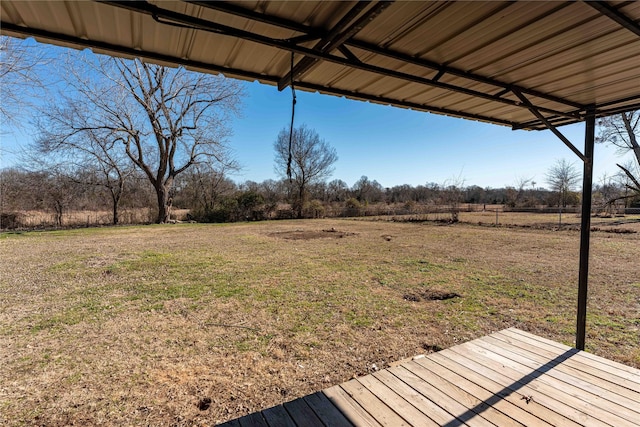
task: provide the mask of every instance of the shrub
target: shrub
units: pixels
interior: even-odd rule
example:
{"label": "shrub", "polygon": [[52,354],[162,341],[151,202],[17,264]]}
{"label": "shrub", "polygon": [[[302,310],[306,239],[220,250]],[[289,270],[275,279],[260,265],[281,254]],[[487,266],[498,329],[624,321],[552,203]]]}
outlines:
{"label": "shrub", "polygon": [[18,213],[10,212],[4,212],[0,214],[0,229],[14,229],[18,228],[22,226],[20,219],[20,215]]}
{"label": "shrub", "polygon": [[325,213],[325,208],[323,204],[320,200],[311,200],[305,208],[305,217],[312,218],[319,218],[324,217]]}

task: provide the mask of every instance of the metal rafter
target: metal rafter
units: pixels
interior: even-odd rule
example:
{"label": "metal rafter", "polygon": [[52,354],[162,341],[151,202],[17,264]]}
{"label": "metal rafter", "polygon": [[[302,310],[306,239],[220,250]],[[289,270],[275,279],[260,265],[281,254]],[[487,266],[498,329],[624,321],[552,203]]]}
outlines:
{"label": "metal rafter", "polygon": [[584,162],[586,159],[585,155],[570,142],[552,123],[547,120],[531,102],[519,91],[514,89],[513,92],[532,113],[535,116],[550,130],[569,148]]}
{"label": "metal rafter", "polygon": [[338,50],[347,58],[355,62],[361,62],[358,57],[349,50],[346,46],[342,45],[338,47]]}
{"label": "metal rafter", "polygon": [[169,63],[178,65],[182,65],[189,68],[206,70],[227,75],[231,74],[248,79],[269,81],[274,83],[278,81],[278,77],[265,75],[258,73],[227,67],[215,65],[208,63],[186,59],[181,59],[178,61],[175,57],[152,52],[144,51],[130,47],[92,40],[33,28],[24,27],[12,23],[1,21],[0,25],[3,29],[12,33],[21,34],[27,37],[34,37],[48,40],[61,42],[84,48],[98,49],[123,55],[125,57],[138,57],[156,61],[163,63]]}
{"label": "metal rafter", "polygon": [[400,103],[396,100],[382,96],[367,94],[309,83],[301,82],[296,82],[296,87],[304,88],[315,91],[329,93],[355,99],[370,101],[377,103],[391,105],[398,105],[419,111],[425,111],[470,119],[480,121],[497,123],[502,125],[514,127],[517,123],[510,121],[502,120],[479,114],[475,114],[463,112],[448,108],[445,108],[415,103],[408,101],[404,101]]}
{"label": "metal rafter", "polygon": [[235,5],[220,1],[209,1],[187,0],[182,0],[183,2],[200,6],[206,8],[224,12],[233,15],[249,19],[281,28],[284,28],[313,36],[315,40],[326,35],[326,31],[318,29],[290,20],[271,15],[267,15]]}
{"label": "metal rafter", "polygon": [[[389,50],[370,43],[349,39],[344,44],[365,51],[437,71],[440,77],[446,73],[470,80],[495,86],[510,92],[514,88],[525,94],[570,106],[577,110],[576,114],[585,110],[585,106],[571,101],[535,90],[503,82],[490,78],[427,60],[418,58],[395,51]],[[287,28],[299,32],[319,36],[326,34],[326,30],[316,28],[283,18],[259,13],[220,1],[210,2],[190,0],[183,1],[250,19],[275,26]],[[583,117],[574,117],[581,121]]]}
{"label": "metal rafter", "polygon": [[[348,40],[369,24],[387,8],[394,1],[380,1],[365,13],[346,29],[345,28],[370,2],[358,2],[342,20],[319,42],[314,46],[313,50],[319,50],[324,53],[329,53],[335,49],[340,47]],[[306,57],[295,65],[293,70],[285,75],[278,83],[278,90],[282,90],[288,86],[292,80],[310,70],[318,61],[317,59]]]}
{"label": "metal rafter", "polygon": [[[196,29],[239,38],[303,55],[348,67],[406,81],[447,90],[511,106],[528,108],[519,102],[510,99],[497,97],[486,93],[418,76],[364,63],[303,47],[291,43],[285,40],[274,39],[269,37],[231,27],[158,7],[143,1],[104,1],[104,3],[152,16],[157,22],[183,27]],[[566,112],[544,107],[537,107],[539,111],[582,121],[579,112]],[[510,85],[497,84],[499,86],[514,88]]]}
{"label": "metal rafter", "polygon": [[[522,122],[512,128],[512,130],[520,130],[524,129],[533,130],[545,130],[549,128],[537,118],[535,120],[531,120],[526,122]],[[551,124],[556,127],[558,127],[570,124],[577,123],[578,121],[573,120],[560,117],[547,117],[546,120]]]}
{"label": "metal rafter", "polygon": [[590,6],[595,9],[602,14],[606,16],[638,36],[640,36],[640,25],[624,14],[625,13],[620,12],[618,8],[614,7],[605,1],[584,1],[584,3]]}
{"label": "metal rafter", "polygon": [[[332,43],[342,30],[348,26],[371,2],[369,1],[362,1],[355,4],[326,35],[321,38],[312,49],[324,52],[330,52],[333,48]],[[280,91],[289,85],[291,81],[308,70],[318,60],[310,57],[303,57],[293,68],[293,69],[280,79],[277,86]]]}
{"label": "metal rafter", "polygon": [[442,65],[429,60],[419,58],[387,49],[369,43],[353,40],[349,40],[346,44],[350,46],[383,56],[414,65],[420,66],[437,71],[439,75],[449,74],[476,82],[483,83],[504,89],[506,93],[514,89],[531,96],[533,96],[569,106],[575,108],[577,112],[585,110],[585,106],[581,104],[574,102],[532,89],[523,87],[517,85],[501,82],[497,80],[471,73],[451,67]]}
{"label": "metal rafter", "polygon": [[[640,99],[636,96],[630,97],[610,102],[600,104],[598,108],[595,111],[596,118],[609,116],[629,111],[640,109]],[[512,128],[515,130],[524,129],[538,130],[543,129],[547,129],[545,125],[538,120],[529,120],[531,121],[522,122]],[[550,116],[545,118],[556,127],[569,124],[577,123],[578,122],[564,117]],[[633,102],[630,104],[625,104],[625,103]]]}

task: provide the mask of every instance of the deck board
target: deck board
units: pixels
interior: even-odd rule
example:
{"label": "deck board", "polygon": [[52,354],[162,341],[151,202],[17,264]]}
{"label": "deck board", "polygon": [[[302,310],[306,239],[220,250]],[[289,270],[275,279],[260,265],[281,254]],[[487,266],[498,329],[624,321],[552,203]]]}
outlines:
{"label": "deck board", "polygon": [[[599,357],[586,352],[581,352],[579,358],[568,360],[567,364],[576,368],[630,389],[640,394],[640,370],[635,369],[622,364]],[[509,329],[490,335],[496,339],[505,340],[511,339],[510,343],[517,345],[530,345],[533,350],[539,354],[548,356],[549,352],[557,353],[558,349],[565,351],[570,349],[570,347],[530,334],[520,331]]]}
{"label": "deck board", "polygon": [[373,374],[373,375],[388,386],[414,406],[429,417],[430,421],[425,421],[424,426],[436,426],[444,424],[452,420],[453,416],[447,412],[435,403],[424,396],[403,381],[389,370],[384,370]]}
{"label": "deck board", "polygon": [[388,402],[382,400],[356,380],[351,380],[341,385],[341,387],[383,426],[397,426],[402,427],[410,425],[396,413],[392,407],[388,406]]}
{"label": "deck board", "polygon": [[372,375],[357,379],[361,384],[374,394],[387,405],[391,406],[398,415],[409,425],[423,425],[425,426],[434,425],[432,420],[426,415],[400,395],[378,378]]}
{"label": "deck board", "polygon": [[[594,417],[612,426],[631,425],[624,419],[609,411],[595,410],[601,408],[601,398],[585,391],[571,384],[562,382],[549,377],[548,371],[538,376],[539,371],[532,369],[499,354],[488,351],[476,343],[470,341],[466,347],[469,357],[473,357],[477,361],[494,367],[496,371],[502,370],[515,381],[519,383],[529,382],[538,388],[539,392],[556,399],[566,402],[587,414],[592,413]],[[531,376],[536,376],[535,381],[531,380]],[[534,400],[537,395],[533,394]]]}
{"label": "deck board", "polygon": [[[617,387],[612,383],[595,376],[589,374],[589,372],[573,369],[566,365],[560,364],[554,370],[549,372],[549,376],[560,381],[571,384],[597,396],[605,396],[603,408],[611,407],[615,413],[627,413],[626,408],[631,410],[631,416],[637,415],[634,410],[637,406],[640,395],[635,395],[633,391]],[[545,359],[530,353],[525,355],[516,348],[507,344],[492,342],[491,337],[487,337],[478,344],[489,350],[501,354],[530,368],[537,369],[545,363]]]}
{"label": "deck board", "polygon": [[[543,405],[551,410],[575,420],[581,425],[600,426],[608,426],[586,413],[573,406],[568,402],[564,400],[562,395],[546,394],[544,385],[528,384],[516,381],[522,377],[518,375],[514,376],[502,365],[489,366],[481,360],[477,361],[463,355],[456,354],[453,348],[441,352],[436,356],[446,358],[460,364],[466,368],[479,373],[497,382],[503,387],[504,393],[513,393],[518,396],[519,400],[526,403],[526,398],[536,396],[532,400]],[[498,396],[503,393],[495,392]]]}
{"label": "deck board", "polygon": [[531,412],[527,411],[524,405],[520,406],[507,395],[496,395],[502,388],[488,390],[468,379],[454,372],[439,364],[435,363],[430,359],[428,364],[423,361],[417,361],[417,363],[423,365],[425,372],[429,372],[431,376],[439,376],[453,384],[455,384],[464,391],[471,394],[482,403],[490,407],[486,410],[494,413],[491,421],[500,426],[518,426],[541,425],[551,426],[552,424],[546,423]]}
{"label": "deck board", "polygon": [[[571,393],[598,408],[615,415],[617,417],[623,418],[635,425],[638,421],[636,407],[637,409],[638,402],[611,392],[605,388],[601,387],[592,381],[582,379],[575,375],[568,374],[562,371],[562,364],[547,372],[545,376],[539,379],[550,386],[554,386]],[[528,358],[519,355],[510,351],[502,346],[493,345],[485,339],[477,342],[477,345],[521,365],[520,369],[531,370],[540,369],[544,364],[535,362]]]}
{"label": "deck board", "polygon": [[[558,367],[558,371],[592,383],[600,387],[606,388],[606,390],[614,395],[618,395],[626,397],[637,402],[640,397],[640,393],[633,390],[634,384],[626,378],[625,378],[602,371],[597,371],[584,364],[579,362],[579,360],[570,359]],[[503,340],[498,336],[485,337],[487,341],[504,348],[522,355],[526,355],[536,362],[543,362],[549,358],[551,353],[537,347],[535,353],[526,353],[528,350],[510,340]]]}
{"label": "deck board", "polygon": [[505,330],[425,356],[417,357],[373,374],[351,380],[316,393],[228,422],[223,426],[281,426],[296,425],[323,426],[481,426],[603,426],[637,426],[640,422],[640,370],[620,364],[514,328]]}
{"label": "deck board", "polygon": [[[451,412],[467,424],[471,426],[477,425],[482,426],[501,425],[506,422],[505,417],[501,413],[466,391],[454,384],[436,375],[432,375],[425,367],[414,361],[403,366],[421,378],[421,380],[430,384],[438,390],[441,395],[441,401],[450,408],[452,407],[452,402],[456,402],[457,408]],[[466,416],[461,416],[457,414],[466,414]],[[510,425],[515,425],[511,421]]]}
{"label": "deck board", "polygon": [[[562,408],[558,411],[548,407],[544,401],[532,400],[528,402],[525,400],[525,396],[530,396],[534,390],[526,386],[519,390],[514,387],[508,387],[509,381],[499,382],[498,374],[492,372],[488,376],[484,376],[479,370],[475,370],[446,357],[438,353],[431,355],[430,359],[452,372],[465,379],[479,385],[488,391],[491,396],[485,399],[488,401],[493,397],[508,402],[517,407],[521,410],[529,412],[553,425],[558,426],[576,427],[582,425],[572,420],[580,413],[575,412],[571,412],[571,408]],[[513,410],[507,412],[511,414]],[[563,410],[567,411],[562,414]],[[517,419],[521,419],[518,415]]]}
{"label": "deck board", "polygon": [[304,397],[305,402],[309,405],[321,420],[327,425],[350,426],[352,425],[341,412],[337,411],[335,407],[323,392],[318,392]]}
{"label": "deck board", "polygon": [[284,427],[296,427],[296,424],[282,404],[268,409],[261,412],[268,425],[276,425]]}
{"label": "deck board", "polygon": [[379,427],[382,425],[370,414],[340,386],[337,385],[322,391],[340,412],[344,414],[347,419],[355,425],[359,427]]}
{"label": "deck board", "polygon": [[304,420],[305,424],[310,427],[325,427],[321,420],[303,398],[283,404],[283,405],[297,425],[299,420]]}

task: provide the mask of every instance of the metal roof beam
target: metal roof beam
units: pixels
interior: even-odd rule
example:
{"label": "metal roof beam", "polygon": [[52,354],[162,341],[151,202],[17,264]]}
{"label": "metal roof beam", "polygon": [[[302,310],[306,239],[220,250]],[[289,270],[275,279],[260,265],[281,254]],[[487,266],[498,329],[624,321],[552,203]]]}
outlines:
{"label": "metal roof beam", "polygon": [[[512,128],[512,130],[520,130],[524,129],[535,130],[548,130],[548,127],[538,119],[532,120],[526,122],[522,122]],[[558,127],[582,122],[581,120],[577,120],[560,117],[548,117],[545,119],[555,127]]]}
{"label": "metal roof beam", "polygon": [[584,3],[590,6],[595,9],[602,14],[606,16],[638,36],[640,36],[640,25],[611,5],[605,1],[584,1]]}
{"label": "metal roof beam", "polygon": [[570,106],[577,109],[584,110],[585,106],[565,99],[531,89],[503,82],[479,75],[471,73],[451,67],[442,65],[431,61],[397,52],[364,42],[349,40],[346,44],[353,47],[415,65],[435,70],[444,74],[450,74],[470,80],[495,86],[504,89],[509,92],[514,88],[526,94]]}
{"label": "metal roof beam", "polygon": [[310,41],[317,40],[319,37],[313,35],[305,34],[303,35],[297,36],[286,39],[286,41],[290,42],[291,43],[298,44],[305,43]]}
{"label": "metal roof beam", "polygon": [[622,107],[613,108],[604,110],[598,110],[597,118],[598,117],[604,117],[627,112],[640,109],[640,102],[633,104]]}
{"label": "metal roof beam", "polygon": [[[636,96],[632,96],[614,101],[599,104],[597,109],[594,111],[596,118],[604,117],[636,110],[640,109],[640,97]],[[581,122],[585,120],[574,120],[563,117],[551,116],[546,119],[556,127]],[[537,120],[532,120],[520,123],[514,127],[514,130],[523,129],[531,129],[544,124]]]}
{"label": "metal roof beam", "polygon": [[373,102],[386,105],[394,105],[411,109],[418,111],[424,111],[438,114],[442,114],[480,121],[513,127],[518,124],[515,122],[498,119],[491,117],[478,114],[467,113],[451,109],[415,103],[408,101],[400,101],[382,96],[372,95],[319,85],[311,83],[301,82],[296,82],[296,87],[303,88],[319,92],[329,93],[354,99]]}
{"label": "metal roof beam", "polygon": [[[488,84],[511,91],[511,86],[525,94],[552,101],[560,104],[567,105],[579,110],[585,110],[585,106],[575,102],[531,89],[503,82],[483,76],[439,64],[435,62],[410,56],[399,52],[393,51],[365,42],[350,39],[345,42],[349,46],[395,59],[415,65],[424,67],[482,83]],[[250,19],[254,19],[260,22],[295,30],[299,32],[324,36],[327,31],[285,19],[252,11],[244,8],[217,1],[212,2],[188,0],[184,1]]]}
{"label": "metal roof beam", "polygon": [[[355,4],[330,31],[317,42],[313,49],[322,52],[329,52],[335,48],[334,44],[336,39],[343,30],[372,2],[369,1],[363,1]],[[294,66],[292,70],[282,77],[278,83],[278,90],[281,91],[289,85],[291,81],[306,72],[318,59],[305,56]]]}
{"label": "metal roof beam", "polygon": [[[345,28],[370,2],[363,1],[356,4],[331,31],[316,44],[313,49],[325,53],[329,53],[340,46],[346,41],[355,35],[384,11],[393,1],[380,1],[359,18],[359,19],[346,29]],[[278,83],[278,90],[282,90],[288,86],[292,80],[303,74],[315,66],[319,59],[305,57],[295,65],[293,70],[285,75]]]}
{"label": "metal roof beam", "polygon": [[640,96],[631,96],[626,98],[599,104],[596,112],[597,116],[609,115],[606,112],[613,110],[617,110],[617,112],[626,112],[638,109],[640,108]]}
{"label": "metal roof beam", "polygon": [[[418,76],[360,62],[354,61],[327,53],[323,53],[296,45],[284,40],[275,39],[191,16],[158,7],[143,1],[105,1],[105,3],[152,16],[158,22],[181,27],[186,27],[239,38],[291,52],[373,73],[402,80],[439,88],[465,94],[476,98],[485,99],[511,106],[522,107],[520,102],[505,98],[498,97],[482,92]],[[573,112],[565,112],[543,107],[536,107],[540,111],[581,120],[580,115]]]}
{"label": "metal roof beam", "polygon": [[342,45],[338,47],[338,50],[343,54],[345,58],[349,59],[352,61],[357,62],[361,62],[358,57],[349,50],[346,46]]}
{"label": "metal roof beam", "polygon": [[570,149],[584,162],[587,162],[587,157],[568,140],[550,121],[545,118],[535,106],[518,90],[514,89],[513,92],[532,113]]}
{"label": "metal roof beam", "polygon": [[[444,76],[445,72],[443,70],[439,70],[436,75],[432,78],[432,81],[437,82],[440,78]],[[499,94],[500,95],[494,95],[498,97],[499,97],[503,96]]]}
{"label": "metal roof beam", "polygon": [[57,33],[21,26],[15,24],[2,21],[0,25],[5,33],[18,34],[27,37],[32,37],[69,44],[83,48],[97,49],[122,55],[123,57],[142,58],[160,62],[174,64],[178,66],[182,65],[188,68],[205,70],[226,75],[234,75],[243,78],[268,81],[275,83],[279,80],[277,76],[270,76],[228,67],[214,65],[202,62],[180,58],[179,61],[173,56],[150,52],[123,46]]}
{"label": "metal roof beam", "polygon": [[183,2],[188,3],[242,17],[278,27],[288,29],[313,36],[317,39],[325,35],[326,31],[309,26],[290,20],[271,15],[268,15],[221,1],[209,1],[183,0]]}

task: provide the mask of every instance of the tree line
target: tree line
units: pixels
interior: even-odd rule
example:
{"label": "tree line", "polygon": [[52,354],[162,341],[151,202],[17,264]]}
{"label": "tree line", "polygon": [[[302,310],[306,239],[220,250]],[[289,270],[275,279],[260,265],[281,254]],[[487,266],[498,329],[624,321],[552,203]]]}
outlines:
{"label": "tree line", "polygon": [[[300,192],[296,182],[286,177],[278,180],[270,179],[260,182],[248,181],[237,183],[223,173],[208,167],[197,166],[178,176],[168,196],[172,199],[172,209],[169,213],[169,219],[190,220],[201,222],[226,222],[277,219],[417,213],[452,207],[461,211],[461,205],[474,204],[480,209],[489,205],[501,205],[513,209],[538,209],[544,206],[572,206],[580,204],[580,193],[570,190],[563,194],[537,186],[535,182],[523,180],[518,185],[501,188],[483,188],[475,185],[465,186],[431,183],[414,186],[405,184],[385,188],[377,181],[364,176],[350,186],[344,180],[318,181],[305,188],[305,201],[300,204],[299,197]],[[72,221],[71,214],[75,212],[96,212],[86,221],[89,225],[123,223],[152,223],[157,219],[153,207],[156,200],[155,188],[141,172],[132,172],[121,189],[120,199],[115,209],[112,191],[103,183],[98,183],[102,171],[89,168],[78,170],[76,175],[59,174],[49,171],[32,171],[14,168],[0,169],[0,199],[2,228],[50,226],[61,227],[85,224],[85,218],[81,215]],[[595,204],[604,209],[606,202],[613,194],[624,195],[625,187],[611,182],[601,182],[595,185]],[[40,220],[26,221],[29,212],[42,212],[50,214]],[[628,199],[626,206],[640,206],[640,199]]]}

